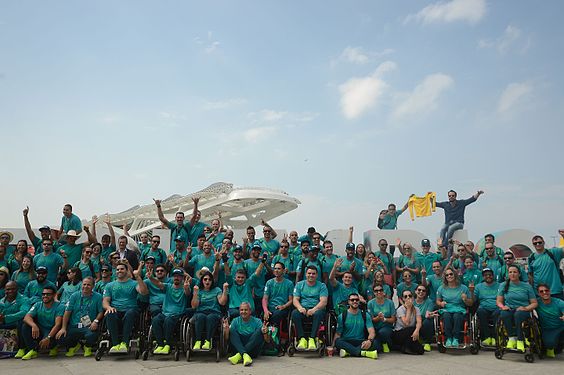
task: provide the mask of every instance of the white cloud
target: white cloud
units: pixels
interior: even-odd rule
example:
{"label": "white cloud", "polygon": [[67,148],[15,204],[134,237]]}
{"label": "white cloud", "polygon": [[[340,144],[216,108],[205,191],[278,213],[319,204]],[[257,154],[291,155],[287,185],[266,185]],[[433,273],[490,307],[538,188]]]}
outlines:
{"label": "white cloud", "polygon": [[390,61],[386,61],[379,65],[373,74],[370,76],[358,78],[352,78],[339,86],[341,97],[340,105],[344,116],[349,119],[355,119],[371,108],[375,106],[386,90],[390,86],[380,78],[382,74],[396,69],[396,64]]}
{"label": "white cloud", "polygon": [[218,101],[206,101],[203,106],[204,111],[205,110],[218,110],[230,108],[238,106],[247,103],[247,100],[243,98],[231,98],[227,99]]}
{"label": "white cloud", "polygon": [[301,123],[310,122],[314,120],[318,115],[318,113],[308,112],[297,112],[281,111],[270,109],[263,109],[257,112],[249,112],[247,115],[253,123],[265,124],[263,123],[294,123],[298,122]]}
{"label": "white cloud", "polygon": [[454,82],[453,78],[443,73],[436,73],[427,76],[421,83],[417,85],[411,93],[409,93],[403,101],[397,105],[392,114],[392,116],[396,118],[426,113],[434,110],[437,106],[437,102],[442,92],[450,88]]}
{"label": "white cloud", "polygon": [[532,85],[528,83],[511,83],[506,87],[502,93],[498,102],[497,111],[499,114],[503,114],[509,111],[524,98],[531,93],[532,89]]}
{"label": "white cloud", "polygon": [[220,41],[214,40],[212,31],[208,31],[207,36],[207,38],[203,39],[199,37],[198,36],[193,38],[194,42],[199,45],[204,46],[204,51],[206,54],[210,54],[218,50],[220,45]]}
{"label": "white cloud", "polygon": [[486,4],[485,0],[452,0],[447,2],[442,1],[427,6],[421,10],[417,14],[406,16],[405,23],[413,20],[421,22],[425,24],[436,23],[448,23],[460,21],[471,23],[476,23],[482,19],[486,12]]}
{"label": "white cloud", "polygon": [[247,142],[254,143],[258,143],[259,141],[263,141],[273,136],[277,131],[277,126],[266,126],[264,127],[257,127],[248,129],[244,133],[244,137]]}
{"label": "white cloud", "polygon": [[363,51],[361,47],[346,47],[343,51],[341,55],[341,59],[348,62],[359,64],[363,64],[367,62],[368,62],[369,58],[368,57]]}
{"label": "white cloud", "polygon": [[521,52],[525,52],[530,46],[531,41],[529,36],[524,42],[522,39],[522,31],[517,27],[512,25],[508,25],[501,36],[494,40],[483,39],[478,42],[479,48],[495,48],[501,54],[506,54],[510,49],[518,47],[520,39],[522,42],[522,46],[520,49]]}

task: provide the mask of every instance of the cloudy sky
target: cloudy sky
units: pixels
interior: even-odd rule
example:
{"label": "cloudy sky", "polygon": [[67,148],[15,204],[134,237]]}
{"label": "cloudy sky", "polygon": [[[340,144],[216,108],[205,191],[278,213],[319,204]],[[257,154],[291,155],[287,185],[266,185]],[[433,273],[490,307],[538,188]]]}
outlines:
{"label": "cloudy sky", "polygon": [[[467,211],[467,226],[471,238],[505,228],[526,228],[551,237],[564,223],[564,180],[562,168],[564,101],[562,1],[496,1],[474,0],[385,2],[381,1],[217,1],[196,2],[172,1],[4,1],[0,3],[0,152],[3,172],[0,227],[21,226],[21,209],[29,204],[32,224],[58,223],[62,205],[70,201],[83,219],[104,212],[115,212],[175,193],[187,194],[219,181],[283,189],[303,202],[297,210],[276,220],[274,226],[303,231],[312,224],[322,231],[354,225],[358,232],[376,227],[378,211],[392,201],[403,205],[410,194],[436,191],[442,199],[452,187],[464,198],[483,188],[487,193]],[[400,229],[417,229],[431,237],[437,234],[443,218],[442,213],[412,222],[406,216],[399,220]]]}

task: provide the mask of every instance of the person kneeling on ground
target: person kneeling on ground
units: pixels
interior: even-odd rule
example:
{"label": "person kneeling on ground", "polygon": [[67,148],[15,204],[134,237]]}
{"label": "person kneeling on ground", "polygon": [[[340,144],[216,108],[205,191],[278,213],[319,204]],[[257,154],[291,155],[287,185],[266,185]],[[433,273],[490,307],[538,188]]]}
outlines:
{"label": "person kneeling on ground", "polygon": [[249,302],[242,302],[239,308],[239,316],[234,319],[226,332],[229,332],[229,340],[231,347],[231,351],[236,353],[227,359],[234,365],[243,361],[244,366],[248,366],[253,363],[252,358],[258,357],[262,350],[263,344],[271,339],[269,334],[266,322],[261,322],[261,320],[251,315],[251,307]]}
{"label": "person kneeling on ground", "polygon": [[542,331],[542,339],[544,346],[546,349],[546,356],[550,358],[554,358],[556,353],[560,352],[564,344],[564,301],[558,298],[551,296],[551,291],[548,285],[540,282],[537,289],[540,296],[540,301],[536,310],[539,316],[539,320]]}
{"label": "person kneeling on ground", "polygon": [[359,309],[360,298],[358,294],[354,293],[349,295],[348,301],[349,308],[340,315],[337,320],[337,328],[335,336],[335,345],[339,352],[341,358],[348,356],[361,357],[359,356],[375,359],[377,359],[377,353],[375,340],[376,334],[372,322],[371,315]]}

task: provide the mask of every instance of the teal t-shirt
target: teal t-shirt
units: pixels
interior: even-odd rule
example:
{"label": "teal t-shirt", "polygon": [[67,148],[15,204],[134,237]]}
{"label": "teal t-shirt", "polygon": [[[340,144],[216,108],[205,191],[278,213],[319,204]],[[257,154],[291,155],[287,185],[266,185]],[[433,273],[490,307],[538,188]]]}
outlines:
{"label": "teal t-shirt", "polygon": [[148,258],[147,257],[151,256],[155,258],[155,265],[162,264],[166,264],[167,260],[167,255],[164,250],[159,248],[155,251],[152,250],[150,246],[141,253],[142,254],[140,260],[144,261]]}
{"label": "teal t-shirt", "polygon": [[[552,294],[558,294],[563,292],[563,284],[560,278],[558,267],[561,263],[563,248],[553,248],[548,250],[547,248],[543,254],[533,253],[529,258],[529,273],[533,275],[534,287],[537,288],[539,283],[544,283],[548,285]],[[555,261],[553,261],[547,252],[551,253]]]}
{"label": "teal t-shirt", "polygon": [[504,304],[508,306],[512,309],[520,307],[528,306],[530,304],[530,300],[537,298],[532,287],[530,284],[522,282],[516,283],[510,282],[509,287],[506,293],[504,291],[505,287],[505,283],[500,284],[497,295],[504,297]]}
{"label": "teal t-shirt", "polygon": [[83,230],[82,225],[80,218],[76,215],[72,213],[70,217],[63,216],[61,220],[61,227],[63,228],[63,232],[66,233],[70,230],[74,230],[78,233],[79,233]]}
{"label": "teal t-shirt", "polygon": [[467,286],[469,286],[472,282],[475,286],[482,282],[482,275],[481,271],[478,270],[473,268],[474,269],[466,269],[463,275],[462,276],[462,283]]}
{"label": "teal t-shirt", "polygon": [[300,303],[304,308],[309,309],[315,307],[319,302],[321,297],[328,297],[328,290],[325,284],[318,281],[313,285],[311,287],[307,282],[307,280],[302,280],[296,284],[294,290],[293,295],[300,298]]}
{"label": "teal t-shirt", "polygon": [[294,272],[296,269],[297,263],[293,255],[289,255],[285,258],[284,258],[279,254],[277,255],[276,255],[272,258],[271,267],[274,268],[275,264],[279,262],[283,264],[284,264],[286,272],[284,276],[286,278],[291,280],[289,273],[290,272]]}
{"label": "teal t-shirt", "polygon": [[[387,319],[396,315],[396,310],[393,301],[387,298],[385,299],[383,304],[378,304],[376,297],[368,302],[367,308],[371,316],[376,317],[381,311]],[[385,327],[393,328],[393,324],[389,323],[385,323],[381,321],[376,323],[375,329],[379,329]]]}
{"label": "teal t-shirt", "polygon": [[92,261],[90,262],[91,266],[87,263],[84,263],[81,259],[80,261],[76,263],[72,266],[77,267],[81,270],[81,271],[83,279],[86,277],[90,276],[91,277],[96,278],[96,273],[100,272],[99,271],[99,264],[96,263]]}
{"label": "teal t-shirt", "polygon": [[79,244],[71,245],[67,243],[57,249],[57,253],[60,254],[61,250],[64,250],[67,257],[67,261],[69,265],[73,265],[80,261],[82,256],[83,244]]}
{"label": "teal t-shirt", "polygon": [[[412,269],[421,269],[421,265],[417,257],[415,256],[414,255],[413,259],[408,257],[404,255],[401,255],[398,260],[398,264],[397,262],[398,267],[402,267],[402,268],[406,267]],[[413,280],[419,283],[420,281],[420,272],[415,272],[409,271],[412,275]]]}
{"label": "teal t-shirt", "polygon": [[255,306],[252,291],[255,284],[256,276],[255,274],[252,274],[242,285],[238,285],[230,275],[227,279],[227,281],[230,285],[229,290],[229,309],[238,309],[242,302],[248,302],[251,307],[251,311],[255,311]]}
{"label": "teal t-shirt", "polygon": [[264,296],[268,296],[268,308],[271,312],[275,310],[277,306],[281,306],[288,303],[289,297],[293,295],[294,284],[288,279],[283,279],[280,283],[274,278],[267,281],[264,290]]}
{"label": "teal t-shirt", "polygon": [[381,227],[380,229],[391,230],[397,229],[397,220],[399,217],[403,212],[403,210],[399,209],[397,209],[395,213],[393,215],[389,214],[386,214],[382,220]]}
{"label": "teal t-shirt", "polygon": [[335,307],[342,302],[347,302],[349,296],[354,293],[359,294],[357,288],[352,285],[350,287],[346,287],[343,283],[337,282],[336,286],[332,288],[332,296],[333,306]]}
{"label": "teal t-shirt", "polygon": [[100,280],[96,282],[94,289],[94,291],[102,295],[103,295],[106,285],[110,283],[111,281],[112,280],[108,281]]}
{"label": "teal t-shirt", "polygon": [[415,257],[421,266],[424,267],[428,275],[433,274],[432,268],[432,264],[436,261],[442,262],[442,255],[438,253],[430,252],[426,254],[425,254],[421,252],[416,252]]}
{"label": "teal t-shirt", "polygon": [[81,290],[71,295],[70,299],[65,303],[65,311],[71,311],[70,326],[75,327],[80,323],[83,316],[89,316],[91,322],[95,319],[98,314],[103,311],[102,302],[102,295],[94,291],[90,297],[83,296]]}
{"label": "teal t-shirt", "polygon": [[491,258],[487,257],[482,260],[486,263],[486,266],[482,268],[491,268],[494,273],[494,275],[498,275],[503,265],[503,263],[502,258],[501,258],[496,255],[494,258]]}
{"label": "teal t-shirt", "polygon": [[367,337],[366,330],[373,327],[371,314],[367,313],[364,313],[366,322],[365,322],[361,312],[363,311],[359,310],[354,314],[349,311],[347,311],[345,323],[343,328],[343,319],[344,313],[338,316],[337,327],[336,331],[340,334],[343,339],[358,340],[365,340]]}
{"label": "teal t-shirt", "polygon": [[555,330],[564,328],[564,322],[560,318],[564,313],[564,301],[558,298],[552,297],[551,299],[551,303],[547,304],[546,305],[543,301],[539,301],[538,306],[536,310],[539,316],[540,326],[541,324],[542,329],[550,330],[555,329]]}
{"label": "teal t-shirt", "polygon": [[467,297],[467,298],[471,298],[470,291],[466,286],[462,284],[458,286],[453,288],[446,286],[442,285],[437,292],[437,298],[447,303],[443,310],[452,313],[466,313],[466,306],[462,299],[463,292]]}
{"label": "teal t-shirt", "polygon": [[34,318],[43,336],[46,336],[54,326],[56,318],[64,316],[64,304],[59,303],[61,302],[54,301],[51,307],[47,308],[42,302],[37,303],[32,306],[28,313],[30,315]]}
{"label": "teal t-shirt", "polygon": [[28,283],[31,281],[29,272],[22,272],[16,271],[18,272],[13,273],[11,277],[11,280],[16,282],[18,287],[18,293],[23,294]]}
{"label": "teal t-shirt", "polygon": [[186,222],[180,227],[178,227],[178,224],[174,222],[169,222],[168,227],[170,230],[171,240],[169,250],[175,249],[175,239],[179,236],[183,238],[185,242],[186,246],[188,246],[190,237],[190,233],[192,229],[190,223]]}
{"label": "teal t-shirt", "polygon": [[110,260],[109,259],[110,254],[116,251],[117,249],[115,245],[109,245],[109,246],[102,249],[100,255],[101,258],[104,259],[104,260],[106,264],[111,264]]}
{"label": "teal t-shirt", "polygon": [[475,286],[474,294],[475,300],[479,302],[479,307],[485,309],[489,311],[493,311],[497,310],[496,299],[499,288],[499,285],[496,281],[489,285],[483,282]]}
{"label": "teal t-shirt", "polygon": [[202,288],[200,288],[198,293],[199,305],[197,309],[198,312],[207,311],[215,312],[217,313],[221,313],[220,306],[218,299],[218,296],[222,294],[221,288],[216,287],[208,291],[207,291]]}
{"label": "teal t-shirt", "polygon": [[208,256],[201,254],[191,258],[189,262],[189,265],[194,268],[194,275],[196,275],[203,267],[207,267],[210,271],[211,272],[213,272],[214,267],[215,263],[215,256],[212,252]]}
{"label": "teal t-shirt", "polygon": [[322,271],[324,267],[321,259],[316,259],[312,260],[309,258],[305,258],[300,260],[297,264],[296,269],[297,274],[301,275],[303,280],[304,278],[305,280],[306,270],[309,265],[314,266],[317,270],[318,274],[318,278],[322,278]]}
{"label": "teal t-shirt", "polygon": [[21,294],[17,294],[14,301],[10,302],[5,298],[0,299],[0,314],[4,316],[3,324],[10,325],[16,323],[22,320],[29,310],[31,306],[29,299]]}
{"label": "teal t-shirt", "polygon": [[[498,274],[495,275],[497,279],[497,282],[501,283],[507,280],[508,276],[508,269],[506,265],[505,265],[499,269],[498,270]],[[521,265],[513,263],[519,268],[520,272],[520,280],[524,282],[528,282],[528,278],[526,273]]]}
{"label": "teal t-shirt", "polygon": [[[386,298],[391,299],[392,297],[392,293],[391,289],[388,285],[384,283],[382,286],[383,290],[384,288],[384,293],[386,297]],[[366,289],[365,291],[366,297],[371,298],[375,297],[373,290],[373,286],[371,285],[366,285]]]}
{"label": "teal t-shirt", "polygon": [[[151,305],[155,305],[162,306],[164,302],[165,298],[165,293],[164,289],[162,290],[154,284],[147,278],[143,280],[149,291],[149,302]],[[167,278],[166,278],[161,282],[166,283],[171,281]]]}
{"label": "teal t-shirt", "polygon": [[377,257],[385,264],[388,271],[387,275],[392,273],[392,272],[395,268],[395,261],[392,255],[389,253],[376,252],[375,255]]}
{"label": "teal t-shirt", "polygon": [[402,296],[404,291],[408,290],[412,292],[413,296],[415,296],[415,291],[418,286],[418,284],[414,282],[411,282],[410,286],[403,282],[397,285],[397,289],[398,297],[400,297]]}
{"label": "teal t-shirt", "polygon": [[104,298],[109,297],[111,301],[110,305],[120,312],[137,307],[137,301],[138,293],[136,289],[137,283],[135,280],[129,279],[122,282],[118,280],[111,282],[107,284],[103,294]]}
{"label": "teal t-shirt", "polygon": [[82,286],[82,282],[76,283],[78,284],[73,284],[69,282],[65,282],[59,289],[58,292],[60,295],[59,301],[64,304],[70,299],[71,295],[78,291],[81,291]]}
{"label": "teal t-shirt", "polygon": [[413,304],[419,309],[423,320],[424,319],[426,318],[426,313],[435,310],[435,301],[430,299],[431,298],[427,298],[421,303],[416,303],[418,302],[414,299]]}
{"label": "teal t-shirt", "polygon": [[51,252],[49,255],[45,255],[45,252],[34,256],[33,260],[33,264],[35,268],[42,266],[46,267],[48,272],[47,279],[52,282],[56,282],[60,267],[64,266],[64,260],[59,254]]}
{"label": "teal t-shirt", "polygon": [[249,321],[245,322],[241,316],[238,316],[231,322],[230,329],[235,331],[244,336],[249,336],[258,330],[262,329],[262,321],[259,319],[253,316],[250,317]]}
{"label": "teal t-shirt", "polygon": [[280,244],[278,240],[272,239],[270,241],[266,241],[263,237],[257,241],[261,244],[261,245],[263,252],[267,251],[269,255],[269,259],[271,258],[278,253],[280,246]]}
{"label": "teal t-shirt", "polygon": [[[255,280],[255,284],[253,290],[256,297],[262,297],[264,292],[264,288],[266,281],[266,267],[264,267],[258,278]],[[255,261],[252,259],[248,259],[244,261],[248,276],[254,274],[256,270],[260,264],[261,260]],[[233,275],[233,270],[232,273]]]}
{"label": "teal t-shirt", "polygon": [[189,241],[192,245],[196,245],[197,243],[197,239],[203,232],[205,227],[209,226],[209,224],[202,222],[196,222],[194,224],[190,230],[189,237]]}
{"label": "teal t-shirt", "polygon": [[186,308],[188,299],[185,293],[184,288],[182,283],[176,288],[173,283],[167,283],[169,282],[163,284],[164,288],[163,290],[165,294],[164,300],[162,308],[162,313],[166,316],[171,316],[183,314]]}
{"label": "teal t-shirt", "polygon": [[442,286],[443,282],[441,277],[434,274],[432,274],[426,278],[429,292],[429,298],[431,298],[434,302],[436,299],[436,295],[438,290],[440,286]]}
{"label": "teal t-shirt", "polygon": [[24,295],[29,299],[31,304],[33,304],[42,300],[42,293],[44,288],[48,286],[56,288],[54,283],[46,279],[44,283],[39,284],[37,280],[33,280],[28,283],[24,292]]}
{"label": "teal t-shirt", "polygon": [[320,258],[322,262],[323,266],[323,272],[328,274],[329,275],[334,265],[334,264],[339,257],[338,255],[332,254],[331,256],[323,255]]}

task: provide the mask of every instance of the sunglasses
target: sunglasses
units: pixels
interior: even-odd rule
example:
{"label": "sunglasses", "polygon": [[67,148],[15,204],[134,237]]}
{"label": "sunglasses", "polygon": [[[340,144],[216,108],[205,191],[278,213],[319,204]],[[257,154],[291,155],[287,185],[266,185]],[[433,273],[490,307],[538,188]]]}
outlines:
{"label": "sunglasses", "polygon": [[533,245],[541,245],[544,243],[541,241],[536,241],[538,242],[533,242]]}
{"label": "sunglasses", "polygon": [[164,271],[166,270],[159,269],[155,271],[158,273],[166,272]]}
{"label": "sunglasses", "polygon": [[52,293],[43,293],[40,295],[45,296],[50,296],[54,294]]}
{"label": "sunglasses", "polygon": [[416,292],[426,292],[426,290],[424,289],[416,289]]}
{"label": "sunglasses", "polygon": [[359,299],[355,298],[356,299],[349,299],[349,302],[359,302]]}
{"label": "sunglasses", "polygon": [[405,295],[403,296],[404,300],[406,298],[413,298],[413,295],[409,294],[410,295]]}
{"label": "sunglasses", "polygon": [[546,290],[539,290],[539,293],[548,293],[551,291],[544,289]]}
{"label": "sunglasses", "polygon": [[110,272],[110,270],[108,269],[102,269],[101,272]]}
{"label": "sunglasses", "polygon": [[375,294],[376,293],[383,292],[383,289],[374,289]]}
{"label": "sunglasses", "polygon": [[160,243],[160,241],[156,240],[152,240],[152,243]]}
{"label": "sunglasses", "polygon": [[504,260],[511,260],[515,258],[512,257],[504,257]]}
{"label": "sunglasses", "polygon": [[446,273],[445,276],[449,277],[450,276],[454,276],[454,273]]}
{"label": "sunglasses", "polygon": [[387,243],[383,243],[381,244],[378,245],[384,247],[387,246],[389,245]]}

